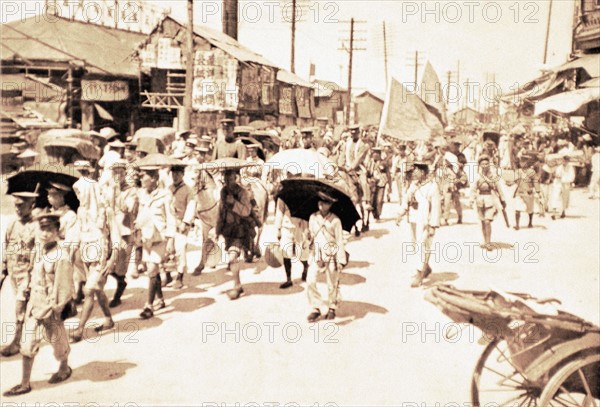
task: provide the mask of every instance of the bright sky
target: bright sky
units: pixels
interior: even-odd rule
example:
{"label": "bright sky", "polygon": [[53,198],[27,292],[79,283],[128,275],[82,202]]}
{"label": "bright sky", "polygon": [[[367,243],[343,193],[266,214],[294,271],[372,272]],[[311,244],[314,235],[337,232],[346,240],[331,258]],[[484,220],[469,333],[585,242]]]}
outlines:
{"label": "bright sky", "polygon": [[[386,22],[388,42],[388,72],[403,82],[413,82],[415,50],[419,51],[420,67],[429,59],[444,84],[447,79],[447,71],[452,71],[452,81],[456,81],[458,68],[460,62],[459,82],[476,81],[483,85],[495,75],[495,79],[505,90],[517,83],[521,84],[537,76],[542,66],[550,0],[443,1],[371,0],[353,0],[331,1],[297,0],[302,12],[301,21],[297,23],[296,44],[296,73],[307,79],[311,62],[316,64],[316,78],[334,81],[345,87],[347,83],[348,52],[338,50],[342,45],[341,38],[348,39],[351,17],[365,22],[356,24],[356,38],[365,39],[354,46],[367,49],[354,54],[353,89],[383,92],[385,88],[382,23]],[[290,69],[291,1],[267,0],[240,0],[239,41],[281,67]],[[551,66],[565,62],[571,49],[571,34],[575,0],[553,0],[547,64]],[[195,24],[203,23],[220,30],[222,0],[194,0]],[[186,19],[186,0],[144,0],[156,8],[169,7],[173,16],[179,19]],[[121,5],[128,1],[118,0]]]}

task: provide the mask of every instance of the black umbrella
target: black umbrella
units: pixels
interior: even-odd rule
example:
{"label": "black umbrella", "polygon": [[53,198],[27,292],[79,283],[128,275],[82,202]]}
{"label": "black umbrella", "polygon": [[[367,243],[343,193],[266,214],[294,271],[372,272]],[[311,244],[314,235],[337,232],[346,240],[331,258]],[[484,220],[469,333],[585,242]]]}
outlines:
{"label": "black umbrella", "polygon": [[292,216],[308,220],[312,214],[318,211],[318,203],[319,199],[318,192],[323,192],[338,200],[331,206],[331,212],[337,215],[341,219],[343,230],[350,231],[360,217],[348,193],[339,187],[327,181],[300,177],[287,179],[281,182],[281,190],[276,194],[276,198],[282,199],[288,207]]}
{"label": "black umbrella", "polygon": [[[44,208],[49,206],[46,189],[50,187],[50,182],[60,183],[71,188],[76,181],[81,177],[78,171],[72,166],[65,166],[46,164],[42,170],[39,165],[31,167],[8,178],[8,183],[7,194],[11,194],[15,192],[31,192],[35,191],[37,185],[40,184],[39,193],[35,206],[39,208]],[[65,203],[72,209],[76,211],[80,203],[74,192],[71,190],[65,196]]]}

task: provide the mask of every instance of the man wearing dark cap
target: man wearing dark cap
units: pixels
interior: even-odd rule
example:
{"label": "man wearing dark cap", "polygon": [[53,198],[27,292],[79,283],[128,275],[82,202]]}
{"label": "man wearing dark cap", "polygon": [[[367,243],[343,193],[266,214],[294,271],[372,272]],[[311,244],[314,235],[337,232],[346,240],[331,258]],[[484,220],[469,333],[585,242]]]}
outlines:
{"label": "man wearing dark cap", "polygon": [[301,137],[300,142],[301,148],[316,151],[314,144],[314,136],[313,129],[309,128],[305,128],[301,130]]}
{"label": "man wearing dark cap", "polygon": [[253,205],[251,192],[247,189],[241,186],[238,180],[239,174],[239,170],[229,169],[224,171],[224,185],[221,190],[219,212],[216,228],[216,234],[224,237],[225,241],[225,249],[228,253],[228,264],[233,276],[234,284],[234,288],[228,291],[227,294],[231,300],[237,299],[244,293],[240,279],[240,262],[244,260],[244,255],[249,251],[253,249],[253,242],[256,234],[255,227],[256,226],[252,216]]}
{"label": "man wearing dark cap", "polygon": [[15,210],[17,218],[8,224],[4,240],[2,264],[2,274],[0,278],[0,289],[5,278],[10,278],[15,294],[16,301],[15,310],[16,315],[15,336],[11,344],[0,350],[1,355],[7,357],[14,355],[19,352],[21,337],[25,316],[32,266],[32,259],[37,223],[33,221],[32,212],[38,194],[34,192],[13,192]]}
{"label": "man wearing dark cap", "polygon": [[229,157],[245,160],[247,155],[245,144],[240,140],[236,140],[236,135],[233,131],[234,127],[234,121],[231,119],[223,119],[221,122],[225,136],[225,140],[217,141],[213,153],[212,160]]}
{"label": "man wearing dark cap", "polygon": [[[309,217],[309,240],[311,244],[312,255],[307,277],[307,294],[312,311],[307,318],[309,322],[316,322],[321,317],[321,308],[324,304],[328,309],[325,319],[335,319],[338,301],[339,277],[342,270],[347,264],[347,260],[343,236],[342,224],[338,216],[331,212],[332,205],[336,202],[335,198],[323,192],[318,192],[319,198],[318,206],[319,210]],[[328,301],[323,301],[317,286],[317,274],[325,271],[328,290]]]}
{"label": "man wearing dark cap", "polygon": [[72,300],[73,290],[72,267],[67,250],[63,249],[59,243],[59,217],[54,214],[44,214],[37,218],[39,222],[39,234],[40,252],[35,254],[37,260],[33,262],[31,281],[31,294],[25,315],[24,328],[28,335],[24,335],[20,350],[22,357],[22,382],[4,393],[4,397],[12,397],[31,392],[30,378],[34,359],[39,350],[42,339],[46,339],[52,346],[55,358],[59,361],[59,370],[50,377],[49,384],[55,384],[67,380],[73,372],[68,365],[68,357],[70,350],[66,331],[61,315],[66,304]]}

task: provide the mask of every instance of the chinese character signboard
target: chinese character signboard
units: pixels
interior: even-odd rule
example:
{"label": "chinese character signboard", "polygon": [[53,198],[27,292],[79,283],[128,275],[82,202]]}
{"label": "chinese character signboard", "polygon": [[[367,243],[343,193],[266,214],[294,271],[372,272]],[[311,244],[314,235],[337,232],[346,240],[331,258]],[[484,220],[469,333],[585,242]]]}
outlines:
{"label": "chinese character signboard", "polygon": [[192,99],[193,109],[200,111],[219,111],[226,110],[233,111],[237,110],[238,104],[237,70],[238,68],[237,61],[225,53],[221,50],[213,50],[211,51],[196,51],[194,65],[194,77]]}
{"label": "chinese character signboard", "polygon": [[96,80],[88,80],[84,79],[81,81],[82,95],[81,99],[85,101],[98,101],[111,102],[127,100],[129,97],[129,87],[127,81],[121,80],[108,81]]}

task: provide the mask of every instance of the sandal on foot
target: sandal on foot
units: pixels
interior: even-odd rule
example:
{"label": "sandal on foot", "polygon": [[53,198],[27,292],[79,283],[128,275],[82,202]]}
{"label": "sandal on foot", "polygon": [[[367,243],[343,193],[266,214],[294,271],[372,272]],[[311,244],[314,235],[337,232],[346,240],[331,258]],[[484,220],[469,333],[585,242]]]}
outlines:
{"label": "sandal on foot", "polygon": [[307,318],[308,322],[314,322],[318,320],[320,318],[321,314],[320,310],[315,310],[310,314],[309,314]]}
{"label": "sandal on foot", "polygon": [[293,283],[291,281],[287,281],[283,283],[282,283],[279,288],[282,289],[286,289],[290,287],[292,287]]}
{"label": "sandal on foot", "polygon": [[52,375],[48,382],[50,384],[56,384],[64,381],[71,377],[72,371],[72,370],[69,366],[67,372],[57,372]]}
{"label": "sandal on foot", "polygon": [[231,290],[227,291],[227,294],[230,299],[231,300],[235,300],[239,298],[244,292],[243,288],[239,287],[241,288],[235,289],[235,288]]}
{"label": "sandal on foot", "polygon": [[19,384],[19,385],[15,386],[9,390],[3,393],[3,396],[8,397],[13,397],[19,395],[25,394],[31,392],[31,387],[30,385],[26,386]]}
{"label": "sandal on foot", "polygon": [[10,357],[15,355],[19,353],[20,349],[17,345],[17,347],[7,346],[0,351],[0,355],[4,357]]}
{"label": "sandal on foot", "polygon": [[107,325],[103,324],[94,328],[95,333],[96,332],[100,332],[112,329],[115,325],[114,321],[111,321],[111,323]]}
{"label": "sandal on foot", "polygon": [[72,337],[71,339],[71,343],[76,343],[80,342],[83,338],[83,332],[77,333],[79,332],[75,332]]}

